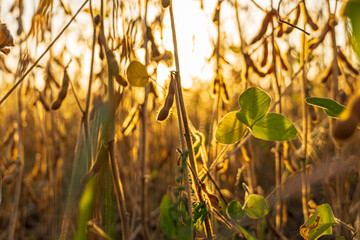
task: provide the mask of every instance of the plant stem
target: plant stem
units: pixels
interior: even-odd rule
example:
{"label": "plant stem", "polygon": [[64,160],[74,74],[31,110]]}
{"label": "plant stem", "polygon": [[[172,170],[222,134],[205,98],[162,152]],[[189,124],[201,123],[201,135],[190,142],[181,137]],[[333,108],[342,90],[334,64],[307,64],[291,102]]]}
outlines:
{"label": "plant stem", "polygon": [[[23,135],[22,137],[23,132],[21,116],[22,109],[21,96],[21,86],[18,91],[17,100],[17,105],[18,103],[16,118],[18,126],[17,133],[18,131],[18,147],[17,145],[18,153],[18,157],[17,161],[20,161],[19,168],[19,173],[17,177],[16,182],[14,196],[14,200],[13,211],[10,217],[9,224],[8,236],[8,240],[14,240],[17,218],[18,220],[19,205],[22,187],[23,178],[24,170],[24,156]],[[16,97],[14,97],[14,100],[16,100]]]}
{"label": "plant stem", "polygon": [[[281,87],[279,78],[277,72],[277,55],[275,43],[275,30],[273,21],[271,21],[272,27],[271,39],[272,47],[272,55],[274,83],[273,86],[277,102],[279,102],[276,107],[276,112],[280,114],[282,110],[281,105]],[[276,186],[280,186],[282,182],[282,171],[283,161],[280,148],[281,150],[282,142],[276,142],[275,147],[275,178]],[[282,225],[282,211],[283,207],[282,194],[281,188],[277,199],[278,201],[276,205],[276,211],[275,224],[277,230],[281,231]]]}
{"label": "plant stem", "polygon": [[[148,220],[149,222],[146,205],[147,201],[146,170],[146,165],[147,161],[146,160],[148,155],[147,136],[147,107],[149,91],[149,83],[145,88],[145,94],[144,101],[140,109],[140,118],[139,141],[139,146],[138,153],[141,170],[141,220],[144,239],[150,239],[150,235],[148,227]],[[145,0],[144,28],[145,33],[144,35],[145,57],[145,67],[149,66],[148,65],[149,52],[148,49],[148,35],[147,30],[148,32],[147,20],[148,4],[148,0]]]}
{"label": "plant stem", "polygon": [[[301,172],[302,192],[302,208],[303,212],[304,222],[308,219],[309,215],[308,206],[308,189],[306,169],[308,159],[307,154],[308,156],[308,111],[307,106],[305,101],[306,97],[307,87],[306,71],[305,67],[306,47],[306,37],[305,33],[301,33],[302,42],[301,61],[302,75],[301,88],[302,110],[302,123],[303,127],[302,131],[303,141],[302,145],[303,149],[303,154],[304,158],[300,160],[301,162],[301,168],[303,171]],[[303,16],[305,16],[304,12],[306,7],[304,1],[302,1]],[[306,20],[304,20],[304,30],[306,25]]]}
{"label": "plant stem", "polygon": [[[170,5],[170,13],[172,33],[173,37],[174,51],[176,70],[176,86],[178,94],[179,102],[181,110],[181,114],[184,126],[185,136],[186,141],[189,153],[190,166],[194,171],[197,176],[197,168],[194,156],[191,139],[188,120],[183,97],[182,93],[180,73],[179,58],[177,48],[177,44],[175,27],[172,3]],[[204,221],[206,233],[207,238],[212,238],[213,235],[210,220],[208,215]],[[200,186],[196,186],[196,191],[198,198],[201,203],[205,204],[201,191]]]}
{"label": "plant stem", "polygon": [[[109,151],[111,167],[113,178],[116,196],[117,204],[119,211],[121,220],[122,228],[122,238],[125,240],[130,240],[130,232],[126,210],[126,205],[124,193],[119,170],[117,160],[116,162],[114,151],[115,127],[115,113],[116,109],[114,95],[115,92],[114,87],[114,77],[109,69],[108,72],[108,94],[109,92],[108,101],[108,112],[109,130],[108,128],[109,134],[104,133],[109,136]],[[108,48],[104,33],[104,24],[103,20],[104,14],[104,0],[101,0],[101,23],[100,34],[102,45],[106,53],[107,63],[109,68],[111,59],[109,56],[111,50]]]}

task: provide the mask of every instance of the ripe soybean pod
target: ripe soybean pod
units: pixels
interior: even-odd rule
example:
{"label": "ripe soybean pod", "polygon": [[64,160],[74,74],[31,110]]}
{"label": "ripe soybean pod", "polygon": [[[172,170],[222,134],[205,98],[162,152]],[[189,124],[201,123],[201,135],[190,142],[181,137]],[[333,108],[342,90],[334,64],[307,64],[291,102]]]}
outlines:
{"label": "ripe soybean pod", "polygon": [[351,135],[352,136],[356,129],[360,121],[360,96],[358,93],[351,101],[349,105],[349,109],[345,114],[344,119],[341,119],[336,122],[332,130],[332,133],[335,139],[342,140],[348,139]]}
{"label": "ripe soybean pod", "polygon": [[160,111],[157,117],[158,122],[159,121],[163,121],[168,117],[169,113],[174,101],[175,89],[175,80],[173,72],[171,75],[171,79],[170,81],[168,94],[166,98],[165,103],[163,107]]}
{"label": "ripe soybean pod", "polygon": [[58,96],[56,101],[53,103],[51,108],[52,110],[56,110],[60,108],[61,105],[67,94],[67,90],[69,85],[69,81],[70,81],[67,71],[67,65],[64,69],[64,73],[63,80],[62,84],[61,89]]}

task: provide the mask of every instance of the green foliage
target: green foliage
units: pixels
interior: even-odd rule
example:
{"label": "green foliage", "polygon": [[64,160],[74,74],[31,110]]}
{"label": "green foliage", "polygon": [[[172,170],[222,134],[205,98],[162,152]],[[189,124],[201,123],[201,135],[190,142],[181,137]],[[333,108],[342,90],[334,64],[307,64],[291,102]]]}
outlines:
{"label": "green foliage", "polygon": [[[280,114],[272,113],[267,113],[270,107],[271,97],[265,92],[258,88],[253,87],[246,90],[239,98],[239,102],[241,109],[238,113],[232,112],[228,113],[220,122],[217,128],[215,136],[218,142],[224,144],[231,144],[240,140],[245,134],[245,128],[244,124],[251,129],[253,135],[260,139],[271,141],[285,141],[290,140],[296,137],[297,131],[289,119]],[[234,117],[236,114],[236,120]]]}
{"label": "green foliage", "polygon": [[245,211],[243,211],[242,206],[240,202],[234,200],[229,203],[226,209],[226,211],[229,217],[233,218],[231,219],[239,220],[244,217],[245,213]]}
{"label": "green foliage", "polygon": [[249,217],[255,219],[261,218],[262,217],[268,214],[269,210],[269,206],[267,202],[264,197],[256,194],[250,194],[247,199],[244,205],[244,210]]}
{"label": "green foliage", "polygon": [[307,103],[321,108],[325,111],[327,115],[335,118],[339,117],[339,115],[347,108],[333,100],[328,98],[310,97],[311,98],[307,98],[306,101]]}
{"label": "green foliage", "polygon": [[287,118],[280,114],[274,113],[268,113],[252,127],[252,134],[256,137],[260,139],[272,141],[283,141],[290,140],[296,136],[297,132],[296,128],[293,125]]}
{"label": "green foliage", "polygon": [[193,217],[194,227],[195,229],[199,229],[204,221],[208,213],[208,211],[206,207],[207,206],[202,203],[198,203],[198,204],[193,205]]}
{"label": "green foliage", "polygon": [[86,227],[88,222],[91,218],[94,204],[95,200],[95,192],[96,182],[95,178],[91,178],[87,183],[84,190],[79,203],[78,219],[76,233],[74,239],[77,240],[83,240],[87,239],[87,234]]}
{"label": "green foliage", "polygon": [[176,220],[178,219],[173,220],[171,216],[174,215],[171,211],[172,211],[172,207],[173,203],[171,199],[168,195],[164,195],[161,202],[160,207],[160,226],[162,230],[169,238],[174,239],[176,236]]}
{"label": "green foliage", "polygon": [[[160,226],[163,232],[171,239],[177,239],[192,240],[191,223],[191,219],[188,218],[186,213],[184,203],[183,205],[184,198],[180,193],[186,189],[183,185],[180,185],[172,191],[177,198],[174,203],[168,195],[164,195],[161,202],[160,207]],[[185,151],[182,155],[182,161],[181,165],[179,169],[180,175],[176,177],[177,182],[181,183],[183,179],[184,168],[186,167],[187,162],[186,160],[188,156],[189,152]]]}
{"label": "green foliage", "polygon": [[254,124],[265,116],[269,109],[271,101],[270,97],[267,93],[262,90],[258,88],[252,87],[243,92],[239,98],[239,102],[241,109],[236,115],[239,120],[251,128],[252,128]]}
{"label": "green foliage", "polygon": [[352,29],[353,36],[355,40],[353,43],[354,48],[356,51],[359,57],[360,57],[359,47],[360,41],[360,18],[359,14],[360,10],[360,1],[358,0],[350,0],[347,4],[344,12],[345,16],[349,17],[351,21],[350,22]]}
{"label": "green foliage", "polygon": [[239,220],[243,218],[245,214],[249,217],[255,219],[261,218],[268,214],[269,211],[269,207],[268,203],[264,197],[256,194],[250,194],[245,196],[245,202],[244,206],[241,206],[241,203],[237,201],[231,201],[228,205],[226,211],[229,217],[235,220]]}
{"label": "green foliage", "polygon": [[300,227],[300,233],[303,237],[304,239],[309,240],[313,240],[323,235],[333,234],[332,233],[332,226],[336,224],[331,207],[327,204],[322,204],[324,205],[317,206],[315,213]]}
{"label": "green foliage", "polygon": [[225,144],[232,144],[240,140],[244,135],[246,131],[246,125],[237,119],[237,112],[231,112],[227,114],[226,114],[223,119],[219,122],[216,132],[215,136],[218,142]]}

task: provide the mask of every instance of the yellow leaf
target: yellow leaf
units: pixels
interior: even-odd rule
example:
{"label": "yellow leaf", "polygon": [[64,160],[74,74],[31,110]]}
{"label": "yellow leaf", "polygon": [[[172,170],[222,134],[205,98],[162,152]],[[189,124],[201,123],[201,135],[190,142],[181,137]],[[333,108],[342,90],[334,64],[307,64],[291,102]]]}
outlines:
{"label": "yellow leaf", "polygon": [[144,87],[148,84],[150,75],[149,77],[146,68],[143,64],[138,61],[132,61],[129,65],[127,69],[127,76],[128,80],[132,86],[137,87]]}

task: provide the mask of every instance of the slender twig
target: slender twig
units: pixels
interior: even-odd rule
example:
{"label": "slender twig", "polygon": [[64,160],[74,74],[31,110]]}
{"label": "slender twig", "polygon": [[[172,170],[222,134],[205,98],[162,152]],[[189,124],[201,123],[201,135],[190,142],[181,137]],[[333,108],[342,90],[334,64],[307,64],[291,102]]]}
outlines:
{"label": "slender twig", "polygon": [[94,20],[93,10],[92,5],[92,0],[90,0],[89,3],[89,7],[92,25],[93,25],[93,35],[92,44],[91,57],[90,68],[89,79],[88,88],[87,92],[86,99],[85,111],[83,111],[83,116],[82,120],[84,125],[85,139],[87,149],[88,159],[91,160],[86,162],[91,162],[92,160],[92,152],[90,144],[89,131],[89,125],[88,127],[89,122],[88,120],[90,103],[91,97],[91,90],[93,78],[93,71],[95,50],[96,38],[96,26]]}
{"label": "slender twig", "polygon": [[18,161],[20,162],[19,167],[19,173],[17,177],[14,194],[14,200],[13,211],[10,218],[9,223],[8,239],[13,240],[15,232],[19,209],[19,205],[21,193],[23,179],[24,169],[24,155],[23,134],[23,129],[21,121],[22,104],[21,103],[21,86],[18,91],[18,95],[17,104],[18,104],[16,118],[18,126],[17,133],[18,131]]}
{"label": "slender twig", "polygon": [[303,29],[293,24],[282,19],[280,15],[280,8],[282,0],[280,0],[278,4],[278,11],[277,9],[278,16],[278,20],[281,22],[291,26],[292,27],[297,29],[303,32],[308,35],[310,35],[310,33],[309,33]]}
{"label": "slender twig", "polygon": [[[146,175],[147,153],[148,149],[147,134],[147,114],[148,116],[147,107],[149,91],[149,83],[144,90],[144,100],[141,106],[140,124],[139,133],[139,143],[138,152],[139,160],[141,171],[141,220],[144,239],[150,239],[150,236],[148,222],[149,221],[147,211],[147,196]],[[149,66],[148,65],[149,54],[148,47],[148,29],[147,22],[148,4],[148,0],[145,0],[145,12],[143,22],[144,20],[144,36],[145,58],[145,67]]]}
{"label": "slender twig", "polygon": [[[302,206],[304,221],[308,220],[309,215],[308,204],[308,187],[306,169],[308,162],[308,126],[309,122],[308,117],[308,109],[307,105],[305,101],[306,95],[307,81],[305,68],[306,66],[305,62],[306,48],[306,37],[304,34],[300,37],[302,38],[301,65],[302,72],[301,93],[301,98],[303,99],[302,104],[302,126],[303,124],[302,135],[303,139],[302,140],[304,148],[304,157],[301,161],[301,169],[305,171],[301,171],[302,193]],[[305,2],[302,2],[304,11],[305,9]],[[307,23],[305,19],[304,24],[304,28]]]}
{"label": "slender twig", "polygon": [[251,0],[252,3],[259,9],[264,12],[266,12],[266,10],[261,7],[255,0]]}
{"label": "slender twig", "polygon": [[33,64],[24,74],[13,86],[5,95],[0,101],[0,105],[4,102],[19,85],[33,69],[34,68],[35,68],[42,58],[52,47],[55,43],[61,36],[74,20],[79,13],[80,13],[82,9],[86,4],[89,0],[85,0],[76,13],[65,26],[55,38],[44,51],[40,56]]}
{"label": "slender twig", "polygon": [[75,91],[73,84],[71,80],[69,80],[71,88],[73,93],[78,106],[79,107],[81,112],[84,113],[84,111],[82,107]]}

